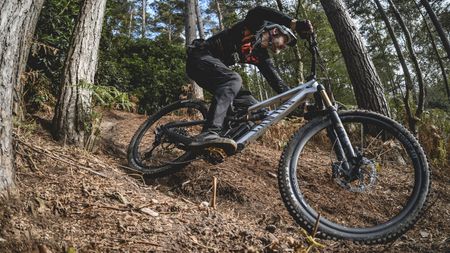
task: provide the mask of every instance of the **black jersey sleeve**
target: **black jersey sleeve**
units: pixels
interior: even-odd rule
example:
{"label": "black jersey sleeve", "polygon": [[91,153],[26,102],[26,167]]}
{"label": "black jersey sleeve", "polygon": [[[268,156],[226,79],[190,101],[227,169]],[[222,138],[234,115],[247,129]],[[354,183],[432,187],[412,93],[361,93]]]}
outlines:
{"label": "black jersey sleeve", "polygon": [[247,15],[244,21],[249,29],[255,32],[263,25],[264,21],[268,21],[289,27],[290,27],[292,18],[288,16],[277,10],[266,7],[258,6],[248,11]]}
{"label": "black jersey sleeve", "polygon": [[258,68],[261,73],[268,82],[271,87],[279,94],[287,90],[289,90],[289,88],[281,78],[278,73],[274,65],[274,64],[273,60],[269,57],[267,52],[264,52],[268,55],[265,55],[261,52],[259,59],[259,63],[255,64]]}

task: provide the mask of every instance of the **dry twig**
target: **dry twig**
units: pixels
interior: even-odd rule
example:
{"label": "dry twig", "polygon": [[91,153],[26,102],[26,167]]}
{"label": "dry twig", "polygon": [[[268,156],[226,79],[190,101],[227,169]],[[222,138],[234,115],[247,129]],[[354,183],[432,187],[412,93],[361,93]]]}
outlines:
{"label": "dry twig", "polygon": [[35,151],[45,155],[58,161],[65,163],[74,167],[82,169],[90,172],[96,175],[106,178],[108,178],[109,177],[104,174],[96,171],[91,168],[79,164],[71,158],[64,155],[60,153],[46,149],[37,145],[31,144],[23,140],[18,136],[14,135],[15,139],[20,143],[29,148]]}
{"label": "dry twig", "polygon": [[213,180],[213,190],[212,194],[211,207],[215,209],[216,209],[216,204],[217,188],[217,179],[214,175]]}

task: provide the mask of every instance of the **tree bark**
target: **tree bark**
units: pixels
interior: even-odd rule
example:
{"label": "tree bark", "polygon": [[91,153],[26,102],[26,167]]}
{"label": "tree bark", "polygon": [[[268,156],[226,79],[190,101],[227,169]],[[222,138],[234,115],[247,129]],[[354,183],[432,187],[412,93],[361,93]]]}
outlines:
{"label": "tree bark", "polygon": [[77,23],[76,23],[68,55],[66,59],[62,81],[60,95],[56,107],[53,121],[56,138],[81,147],[85,145],[85,139],[88,135],[91,121],[91,109],[92,87],[97,67],[99,48],[103,19],[105,10],[106,0],[85,0],[81,8]]}
{"label": "tree bark", "polygon": [[415,116],[420,119],[420,117],[424,109],[425,89],[423,81],[423,76],[415,52],[414,52],[412,39],[410,33],[403,20],[398,10],[392,0],[388,0],[395,17],[401,28],[404,34],[406,43],[410,58],[413,63],[416,73],[419,89],[419,94]]}
{"label": "tree bark", "polygon": [[198,0],[194,0],[195,2],[196,17],[198,32],[199,30],[199,35],[201,39],[205,39],[205,35],[203,23],[201,15],[201,11]]}
{"label": "tree bark", "polygon": [[[185,0],[186,7],[185,14],[185,30],[186,42],[186,46],[190,45],[195,38],[196,40],[196,20],[195,1],[197,0]],[[204,98],[203,93],[203,89],[194,82],[196,81],[190,80],[190,84],[192,88],[192,94],[189,94],[189,98],[202,99]]]}
{"label": "tree bark", "polygon": [[[391,63],[388,60],[388,50],[387,50],[385,45],[383,44],[382,37],[379,30],[375,27],[373,23],[371,25],[375,33],[375,39],[381,50],[381,54],[383,58],[385,64],[387,68],[387,72],[393,95],[394,96],[398,95],[397,94],[397,87],[401,87],[400,86],[395,84],[394,77],[395,73]],[[375,15],[373,18],[374,18],[375,21]]]}
{"label": "tree bark", "polygon": [[168,34],[168,39],[169,43],[172,43],[172,18],[170,15],[169,19]]}
{"label": "tree bark", "polygon": [[146,24],[146,0],[142,0],[142,24],[141,37],[144,38],[145,38]]}
{"label": "tree bark", "polygon": [[282,0],[276,0],[276,1],[278,8],[282,13],[283,11],[283,5],[281,1]]}
{"label": "tree bark", "polygon": [[30,0],[9,0],[0,2],[0,69],[1,73],[0,78],[0,193],[14,186],[14,153],[12,133],[13,95],[14,89],[19,82],[21,71],[23,71],[21,64],[25,61],[24,57],[27,53],[30,47],[30,38],[34,32],[35,27],[32,23],[42,6],[43,0],[34,1]]}
{"label": "tree bark", "polygon": [[409,103],[410,99],[410,93],[413,88],[412,78],[409,70],[404,56],[401,50],[401,48],[393,29],[387,16],[379,0],[375,0],[375,4],[376,4],[381,17],[385,24],[389,34],[392,40],[403,71],[404,76],[405,80],[405,94],[403,98],[409,128],[412,132],[416,132],[416,126],[417,120],[414,116],[411,108]]}
{"label": "tree bark", "polygon": [[[298,45],[294,45],[292,49],[294,53],[295,58],[297,65],[296,71],[297,83],[303,83],[304,81],[303,68],[303,64],[301,55]],[[282,0],[276,0],[277,5],[279,10],[282,12],[283,12],[283,5],[281,1]],[[297,7],[296,17],[298,18],[298,14],[299,8]],[[299,6],[301,4],[300,1],[298,2]]]}
{"label": "tree bark", "polygon": [[20,120],[24,119],[25,108],[25,104],[23,100],[23,92],[24,84],[23,75],[26,69],[28,58],[36,26],[39,16],[41,10],[44,2],[44,0],[36,0],[33,4],[30,15],[27,15],[25,22],[24,20],[23,32],[25,32],[25,39],[22,41],[23,45],[21,45],[22,48],[19,59],[19,68],[17,74],[17,83],[14,88],[13,99],[13,116]]}
{"label": "tree bark", "polygon": [[128,34],[129,36],[127,37],[131,38],[132,36],[133,25],[134,11],[133,4],[130,0],[130,13]]}
{"label": "tree bark", "polygon": [[222,13],[220,5],[219,0],[215,0],[215,2],[217,13],[219,24],[219,28],[221,31],[224,30],[223,19]]}
{"label": "tree bark", "polygon": [[445,67],[443,61],[440,56],[439,53],[436,43],[430,28],[427,21],[418,4],[416,4],[416,6],[424,21],[425,26],[432,45],[433,51],[435,52],[437,60],[441,70],[443,76],[443,80],[444,86],[446,90],[447,96],[450,102],[450,90],[447,76]]}
{"label": "tree bark", "polygon": [[346,7],[342,0],[320,0],[329,21],[333,29],[335,36],[344,58],[349,75],[355,94],[357,103],[360,108],[369,109],[389,116],[389,109],[384,94],[383,88],[380,79],[365,47],[362,40],[361,36],[357,30],[355,25],[350,17]]}
{"label": "tree bark", "polygon": [[[303,83],[305,80],[303,72],[303,65],[302,56],[299,49],[298,45],[296,44],[293,48],[294,53],[297,64],[296,72],[297,82],[299,83]],[[302,4],[300,0],[299,0],[297,4],[298,4],[296,10],[296,17],[298,20],[299,16],[300,8],[299,6]],[[301,18],[307,18],[306,14]]]}
{"label": "tree bark", "polygon": [[447,54],[447,58],[450,59],[450,43],[448,38],[448,34],[443,30],[442,26],[437,17],[435,13],[432,9],[428,1],[426,0],[420,0],[421,4],[423,5],[427,12],[432,22],[436,29],[437,33],[438,33],[443,45],[445,50]]}

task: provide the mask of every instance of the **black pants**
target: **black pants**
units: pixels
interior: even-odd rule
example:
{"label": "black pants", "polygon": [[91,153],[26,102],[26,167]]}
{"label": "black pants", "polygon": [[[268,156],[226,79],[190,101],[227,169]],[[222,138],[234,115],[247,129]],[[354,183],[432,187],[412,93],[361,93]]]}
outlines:
{"label": "black pants", "polygon": [[213,57],[209,51],[201,46],[191,47],[188,51],[188,58],[186,64],[186,71],[188,76],[204,89],[213,94],[214,97],[207,115],[207,123],[204,130],[212,130],[217,131],[221,129],[228,110],[235,97],[240,93],[248,97],[247,101],[249,105],[256,103],[256,99],[246,93],[241,91],[242,83],[242,79],[239,74],[233,71],[225,65],[222,61],[217,58]]}

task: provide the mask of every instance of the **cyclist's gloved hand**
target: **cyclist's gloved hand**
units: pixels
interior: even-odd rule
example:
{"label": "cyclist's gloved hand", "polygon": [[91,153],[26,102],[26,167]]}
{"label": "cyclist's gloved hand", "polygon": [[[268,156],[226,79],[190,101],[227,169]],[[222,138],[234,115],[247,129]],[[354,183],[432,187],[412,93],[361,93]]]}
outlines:
{"label": "cyclist's gloved hand", "polygon": [[297,21],[295,27],[296,32],[298,33],[300,38],[304,39],[308,39],[310,36],[314,31],[314,29],[310,20],[304,20],[300,21]]}

